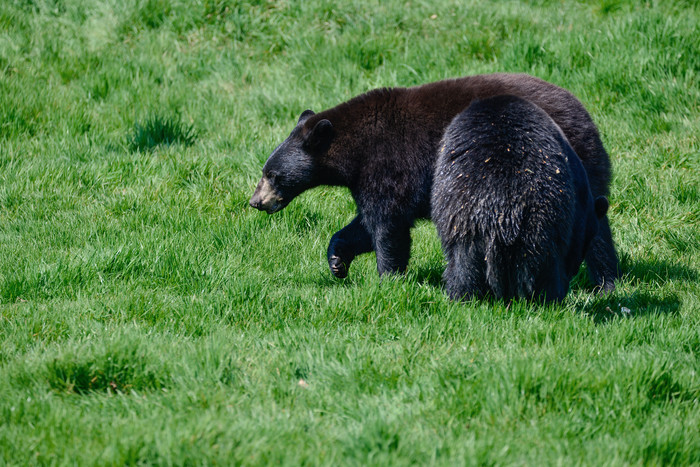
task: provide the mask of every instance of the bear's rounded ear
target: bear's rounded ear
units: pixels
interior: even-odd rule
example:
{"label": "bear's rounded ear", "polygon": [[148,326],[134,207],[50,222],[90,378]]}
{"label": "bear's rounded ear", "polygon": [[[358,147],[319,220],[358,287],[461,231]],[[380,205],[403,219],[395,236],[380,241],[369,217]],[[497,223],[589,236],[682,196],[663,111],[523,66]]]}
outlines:
{"label": "bear's rounded ear", "polygon": [[300,124],[310,117],[316,114],[313,111],[308,109],[303,112],[302,113],[299,118],[297,124]]}
{"label": "bear's rounded ear", "polygon": [[600,196],[595,198],[594,204],[594,208],[596,215],[598,219],[602,219],[607,213],[609,206],[609,202],[606,196]]}
{"label": "bear's rounded ear", "polygon": [[330,146],[334,135],[334,129],[332,124],[328,119],[319,120],[314,127],[309,133],[306,138],[305,144],[310,151],[321,154],[326,152]]}

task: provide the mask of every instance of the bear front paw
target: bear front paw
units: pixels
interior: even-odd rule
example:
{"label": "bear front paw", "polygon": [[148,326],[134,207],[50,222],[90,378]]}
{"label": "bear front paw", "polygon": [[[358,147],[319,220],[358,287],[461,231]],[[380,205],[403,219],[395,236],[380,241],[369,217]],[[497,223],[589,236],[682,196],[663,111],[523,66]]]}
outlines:
{"label": "bear front paw", "polygon": [[333,275],[338,278],[343,278],[347,277],[348,271],[348,265],[339,257],[334,255],[329,258],[329,266]]}

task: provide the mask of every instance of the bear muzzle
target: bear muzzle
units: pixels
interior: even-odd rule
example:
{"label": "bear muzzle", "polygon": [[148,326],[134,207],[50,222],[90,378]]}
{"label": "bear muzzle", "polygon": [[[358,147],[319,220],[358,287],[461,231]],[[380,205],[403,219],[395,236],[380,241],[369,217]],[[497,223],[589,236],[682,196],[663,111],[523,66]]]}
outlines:
{"label": "bear muzzle", "polygon": [[286,206],[286,204],[281,196],[276,191],[267,179],[268,178],[263,177],[258,184],[254,193],[249,202],[250,206],[256,209],[264,211],[271,214],[280,210]]}

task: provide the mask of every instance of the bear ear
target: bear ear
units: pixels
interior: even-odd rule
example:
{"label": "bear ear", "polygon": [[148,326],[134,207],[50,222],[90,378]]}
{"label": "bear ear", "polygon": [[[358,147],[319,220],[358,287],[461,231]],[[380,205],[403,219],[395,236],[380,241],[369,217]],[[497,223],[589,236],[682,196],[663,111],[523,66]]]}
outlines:
{"label": "bear ear", "polygon": [[303,111],[298,120],[297,126],[298,125],[302,123],[307,119],[312,116],[316,114],[312,110],[308,110]]}
{"label": "bear ear", "polygon": [[325,153],[330,146],[334,135],[334,129],[332,123],[326,119],[321,119],[307,135],[305,142],[306,147],[312,152],[319,154]]}
{"label": "bear ear", "polygon": [[604,196],[600,196],[595,199],[594,204],[594,208],[596,215],[598,219],[602,219],[607,213],[609,207],[609,203],[608,199]]}

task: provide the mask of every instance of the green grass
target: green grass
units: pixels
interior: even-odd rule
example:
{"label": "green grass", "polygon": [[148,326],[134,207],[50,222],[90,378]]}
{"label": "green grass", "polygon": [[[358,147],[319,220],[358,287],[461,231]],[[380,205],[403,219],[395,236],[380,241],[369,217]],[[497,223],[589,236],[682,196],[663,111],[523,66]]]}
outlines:
{"label": "green grass", "polygon": [[[7,0],[0,3],[0,464],[439,464],[683,465],[700,463],[700,28],[700,9],[695,1],[379,2],[176,0]],[[318,188],[302,195],[283,211],[270,217],[246,206],[268,153],[285,138],[303,109],[323,110],[373,87],[414,85],[443,78],[494,71],[525,71],[570,89],[584,102],[598,125],[614,165],[610,217],[624,273],[614,294],[592,296],[582,269],[565,303],[545,307],[523,302],[450,302],[439,287],[444,261],[433,225],[423,221],[415,228],[412,257],[406,277],[378,280],[374,254],[356,259],[346,280],[333,280],[324,258],[328,239],[354,216],[354,204],[346,189]]]}

